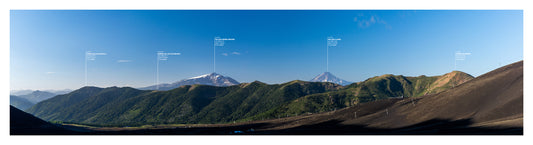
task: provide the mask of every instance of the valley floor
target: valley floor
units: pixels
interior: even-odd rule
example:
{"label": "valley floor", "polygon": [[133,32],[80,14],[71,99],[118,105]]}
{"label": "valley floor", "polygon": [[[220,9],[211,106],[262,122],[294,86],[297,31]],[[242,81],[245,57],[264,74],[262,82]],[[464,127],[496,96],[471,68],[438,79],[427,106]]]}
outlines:
{"label": "valley floor", "polygon": [[[347,120],[341,120],[333,116],[340,116],[358,108],[356,107],[350,107],[345,109],[317,114],[297,116],[277,119],[225,124],[178,124],[156,125],[148,125],[137,127],[95,127],[72,124],[63,124],[64,127],[70,130],[76,130],[76,134],[99,135],[229,135],[233,134],[252,135],[523,135],[523,127],[495,127],[473,124],[469,119],[459,120],[431,120],[401,128],[379,128],[369,127],[365,125],[347,124],[342,124]],[[384,105],[395,102],[399,100],[389,100],[378,103]],[[521,120],[521,117],[507,120],[503,120],[500,122]]]}

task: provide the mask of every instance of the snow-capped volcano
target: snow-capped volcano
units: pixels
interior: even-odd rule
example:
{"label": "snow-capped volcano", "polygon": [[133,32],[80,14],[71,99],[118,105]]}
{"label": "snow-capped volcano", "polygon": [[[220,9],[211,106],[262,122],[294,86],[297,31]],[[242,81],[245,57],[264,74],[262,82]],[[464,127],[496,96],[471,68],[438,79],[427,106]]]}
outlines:
{"label": "snow-capped volcano", "polygon": [[179,82],[185,83],[189,82],[191,84],[199,84],[217,86],[227,86],[236,85],[240,83],[230,77],[226,77],[216,73],[210,73],[212,74],[207,74],[199,76],[194,77],[180,81]]}
{"label": "snow-capped volcano", "polygon": [[317,76],[311,80],[309,81],[314,82],[330,82],[342,85],[344,86],[353,83],[345,80],[340,79],[328,72],[325,72]]}
{"label": "snow-capped volcano", "polygon": [[[176,82],[169,84],[158,84],[159,89],[157,89],[158,90],[170,90],[185,85],[189,85],[198,84],[202,85],[223,86],[228,86],[240,84],[240,83],[233,79],[229,77],[226,77],[216,73],[210,73],[212,74],[207,74],[189,78]],[[143,88],[139,89],[146,90],[156,90],[156,87],[156,85],[147,87]]]}

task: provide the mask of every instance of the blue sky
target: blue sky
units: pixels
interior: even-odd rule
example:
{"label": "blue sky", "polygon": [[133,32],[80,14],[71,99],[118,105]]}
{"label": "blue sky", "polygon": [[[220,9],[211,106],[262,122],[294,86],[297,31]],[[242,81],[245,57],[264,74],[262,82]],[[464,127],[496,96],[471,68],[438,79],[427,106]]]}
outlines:
{"label": "blue sky", "polygon": [[338,77],[350,81],[359,82],[371,77],[386,74],[413,76],[426,75],[430,76],[448,73],[454,69],[454,53],[458,51],[471,53],[465,60],[456,62],[458,70],[477,76],[497,68],[523,59],[523,11],[518,10],[506,11],[464,11],[460,10],[440,11],[418,11],[382,10],[378,11],[338,10],[329,11],[319,10],[296,11],[276,10],[248,11],[206,11],[202,10],[182,11],[129,11],[48,11],[38,11],[12,10],[10,14],[10,67],[11,89],[77,89],[85,85],[85,51],[107,53],[87,63],[88,85],[101,87],[116,86],[144,87],[155,84],[156,74],[157,51],[182,54],[177,56],[169,56],[168,60],[159,62],[160,82],[169,83],[196,76],[213,72],[213,40],[216,36],[236,39],[216,48],[216,72],[233,78],[240,82],[250,82],[256,80],[272,84],[296,80],[309,80],[326,70],[326,37],[331,36],[342,39],[337,46],[329,48],[329,71]]}

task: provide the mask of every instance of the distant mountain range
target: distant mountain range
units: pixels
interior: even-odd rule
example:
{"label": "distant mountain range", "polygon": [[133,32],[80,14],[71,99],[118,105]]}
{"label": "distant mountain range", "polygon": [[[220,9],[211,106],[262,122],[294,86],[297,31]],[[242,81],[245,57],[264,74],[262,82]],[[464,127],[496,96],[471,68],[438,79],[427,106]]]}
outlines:
{"label": "distant mountain range", "polygon": [[[33,91],[28,94],[20,95],[10,95],[10,105],[11,105],[19,109],[24,110],[39,102],[53,97],[57,95],[57,94],[52,93],[44,91],[42,91],[36,90],[38,91]],[[20,93],[15,93],[18,94]]]}
{"label": "distant mountain range", "polygon": [[28,109],[26,111],[40,118],[50,121],[56,121],[103,125],[133,125],[171,123],[222,123],[226,122],[269,119],[308,113],[324,112],[347,107],[366,102],[394,97],[417,97],[429,94],[438,93],[472,79],[474,77],[462,72],[455,71],[441,76],[428,77],[424,76],[414,77],[407,77],[399,75],[384,75],[371,78],[364,81],[346,86],[328,82],[316,82],[294,81],[281,84],[269,85],[258,81],[236,85],[227,78],[214,73],[184,80],[179,82],[195,83],[204,80],[213,84],[223,84],[227,87],[220,87],[208,85],[184,85],[168,91],[158,91],[142,90],[126,87],[122,88],[114,87],[107,88],[85,87],[63,95],[59,95],[47,100],[40,102]]}
{"label": "distant mountain range", "polygon": [[17,95],[15,96],[26,95],[31,93],[35,90],[11,90],[10,93],[10,95]]}
{"label": "distant mountain range", "polygon": [[210,73],[212,74],[207,74],[186,79],[169,84],[159,84],[138,89],[145,90],[169,90],[177,88],[181,86],[188,85],[193,85],[198,84],[202,85],[219,86],[230,86],[240,84],[237,81],[229,77],[223,76],[219,74],[215,73]]}
{"label": "distant mountain range", "polygon": [[310,82],[330,82],[345,86],[350,84],[353,83],[339,78],[338,78],[329,72],[325,72],[321,74],[310,80]]}
{"label": "distant mountain range", "polygon": [[64,89],[62,90],[11,90],[10,93],[12,95],[18,96],[27,95],[32,93],[36,91],[47,92],[59,95],[60,94],[65,94],[70,92],[73,90],[68,89]]}
{"label": "distant mountain range", "polygon": [[18,96],[10,95],[10,105],[12,105],[12,106],[17,108],[23,110],[27,109],[34,105],[34,103],[33,103],[28,100],[24,98],[22,98]]}
{"label": "distant mountain range", "polygon": [[23,95],[19,95],[19,97],[26,99],[35,104],[39,102],[53,97],[57,95],[59,94],[57,94],[45,91],[41,91],[37,90],[38,91],[34,91],[29,94]]}

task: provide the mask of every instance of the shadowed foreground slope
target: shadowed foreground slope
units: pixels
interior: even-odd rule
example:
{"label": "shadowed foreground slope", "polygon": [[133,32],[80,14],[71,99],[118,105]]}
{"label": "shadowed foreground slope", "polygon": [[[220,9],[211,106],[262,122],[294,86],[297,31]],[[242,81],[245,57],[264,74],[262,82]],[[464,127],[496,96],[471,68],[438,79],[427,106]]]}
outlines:
{"label": "shadowed foreground slope", "polygon": [[10,106],[10,134],[13,135],[36,134],[79,134],[79,132],[66,129],[59,125],[55,125],[42,120],[32,115],[22,111],[12,106]]}
{"label": "shadowed foreground slope", "polygon": [[523,60],[495,70],[485,74],[465,83],[440,93],[417,98],[391,99],[362,104],[362,105],[343,109],[322,117],[303,122],[297,126],[278,129],[279,133],[284,134],[374,134],[370,132],[381,134],[499,134],[523,134]]}

